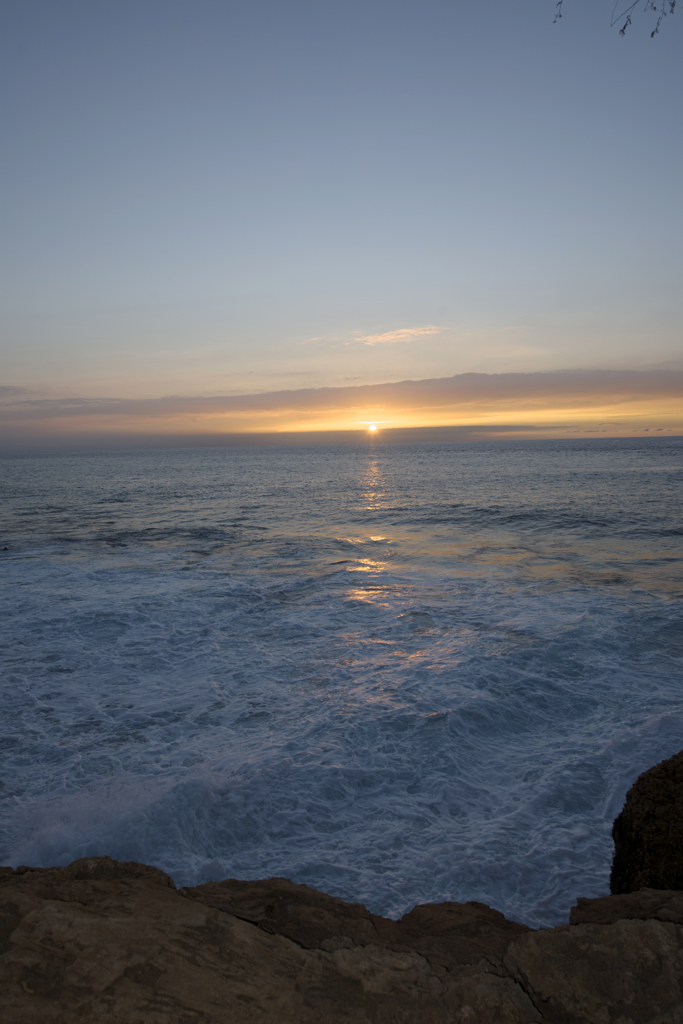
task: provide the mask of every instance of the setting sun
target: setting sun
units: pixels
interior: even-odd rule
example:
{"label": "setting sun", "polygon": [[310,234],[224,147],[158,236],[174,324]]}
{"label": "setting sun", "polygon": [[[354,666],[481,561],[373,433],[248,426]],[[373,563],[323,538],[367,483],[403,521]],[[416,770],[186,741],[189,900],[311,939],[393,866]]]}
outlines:
{"label": "setting sun", "polygon": [[369,431],[373,432],[377,430],[377,426],[374,424],[370,424],[368,430],[369,428]]}

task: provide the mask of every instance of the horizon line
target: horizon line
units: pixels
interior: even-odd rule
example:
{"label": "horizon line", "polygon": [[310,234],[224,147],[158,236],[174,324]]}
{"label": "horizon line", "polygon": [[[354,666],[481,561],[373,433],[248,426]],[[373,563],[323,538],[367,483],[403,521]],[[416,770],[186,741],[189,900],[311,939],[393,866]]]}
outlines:
{"label": "horizon line", "polygon": [[683,438],[683,434],[671,428],[645,428],[637,432],[616,433],[608,428],[581,429],[570,423],[553,428],[514,424],[488,424],[475,427],[454,425],[401,427],[384,427],[373,432],[367,429],[323,430],[267,432],[193,433],[103,433],[85,438],[83,434],[55,436],[53,444],[46,444],[46,437],[0,442],[0,455],[10,456],[23,455],[90,454],[132,451],[157,451],[230,448],[281,447],[306,447],[360,445],[371,447],[400,444],[463,444],[541,441],[601,440],[620,441],[639,439],[655,440]]}

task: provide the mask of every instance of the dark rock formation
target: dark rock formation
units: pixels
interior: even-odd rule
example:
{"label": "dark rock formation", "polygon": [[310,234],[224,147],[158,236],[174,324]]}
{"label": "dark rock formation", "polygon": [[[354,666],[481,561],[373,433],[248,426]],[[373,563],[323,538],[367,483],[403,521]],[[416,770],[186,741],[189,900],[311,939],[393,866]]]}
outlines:
{"label": "dark rock formation", "polygon": [[350,904],[283,879],[253,882],[226,881],[178,891],[163,871],[94,857],[59,869],[0,869],[0,1018],[3,1024],[397,1024],[599,1024],[683,1024],[683,892],[650,892],[578,902],[569,925],[534,932],[479,903],[418,906],[396,923],[371,914],[361,904]]}
{"label": "dark rock formation", "polygon": [[570,910],[570,924],[612,924],[620,920],[655,920],[683,924],[683,892],[643,889],[639,891],[623,895],[589,899],[579,898],[576,906]]}
{"label": "dark rock formation", "polygon": [[683,750],[640,775],[627,794],[624,808],[614,823],[612,831],[615,847],[610,883],[612,894],[624,894],[647,888],[662,890],[683,890]]}

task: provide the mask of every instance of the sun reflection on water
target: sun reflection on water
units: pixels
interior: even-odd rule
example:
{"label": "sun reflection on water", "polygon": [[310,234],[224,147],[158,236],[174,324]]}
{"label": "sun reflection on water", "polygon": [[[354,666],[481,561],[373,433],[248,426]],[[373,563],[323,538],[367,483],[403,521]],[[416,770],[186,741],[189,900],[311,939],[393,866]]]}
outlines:
{"label": "sun reflection on water", "polygon": [[373,459],[369,463],[360,483],[363,489],[362,496],[367,503],[365,507],[367,511],[376,511],[380,509],[385,509],[390,507],[386,499],[386,486],[384,475],[377,459]]}
{"label": "sun reflection on water", "polygon": [[386,563],[369,559],[361,559],[358,564],[354,566],[350,566],[348,571],[363,572],[382,572]]}

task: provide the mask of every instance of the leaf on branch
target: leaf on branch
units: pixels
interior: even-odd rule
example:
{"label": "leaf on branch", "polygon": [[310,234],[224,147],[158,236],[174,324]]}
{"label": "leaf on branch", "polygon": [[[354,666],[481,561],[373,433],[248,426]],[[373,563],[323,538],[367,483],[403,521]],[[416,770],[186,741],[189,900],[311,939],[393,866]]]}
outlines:
{"label": "leaf on branch", "polygon": [[[612,11],[611,28],[624,19],[618,32],[622,37],[632,22],[632,15],[642,3],[642,12],[652,12],[656,14],[657,18],[654,30],[650,33],[652,39],[657,34],[664,18],[669,14],[673,14],[675,9],[677,0],[634,0],[624,6],[620,0],[616,0]],[[556,0],[554,24],[563,17],[563,0]]]}
{"label": "leaf on branch", "polygon": [[[652,39],[658,32],[663,19],[668,14],[673,14],[676,4],[676,0],[662,0],[658,3],[653,0],[645,0],[643,8],[644,12],[652,11],[658,15],[654,30],[650,33]],[[612,16],[611,25],[612,27],[624,17],[625,19],[618,33],[623,36],[628,28],[632,23],[631,15],[643,0],[635,0],[617,13],[617,9],[621,6],[618,0],[614,6]]]}

